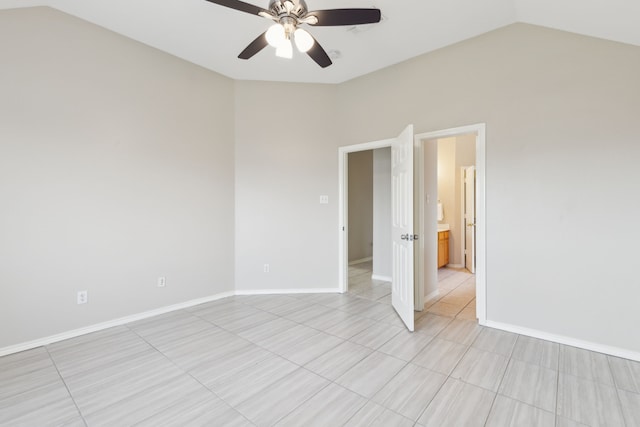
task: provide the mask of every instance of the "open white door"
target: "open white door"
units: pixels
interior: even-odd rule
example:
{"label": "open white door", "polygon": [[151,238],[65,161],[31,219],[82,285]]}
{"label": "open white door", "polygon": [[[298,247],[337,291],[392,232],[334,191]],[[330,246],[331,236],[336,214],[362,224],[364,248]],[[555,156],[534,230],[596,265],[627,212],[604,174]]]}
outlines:
{"label": "open white door", "polygon": [[476,267],[475,246],[476,219],[475,206],[475,192],[476,179],[475,166],[465,168],[465,211],[464,215],[465,219],[465,266],[470,272],[475,274]]}
{"label": "open white door", "polygon": [[410,331],[414,331],[414,263],[413,204],[413,125],[409,125],[392,143],[391,151],[392,165],[392,292],[392,305]]}

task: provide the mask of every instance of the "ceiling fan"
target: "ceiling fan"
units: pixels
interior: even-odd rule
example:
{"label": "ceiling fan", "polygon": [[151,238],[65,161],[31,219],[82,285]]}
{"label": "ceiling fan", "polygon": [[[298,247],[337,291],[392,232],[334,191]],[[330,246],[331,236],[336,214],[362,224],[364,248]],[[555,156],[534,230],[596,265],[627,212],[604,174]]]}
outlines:
{"label": "ceiling fan", "polygon": [[252,42],[239,54],[238,58],[247,60],[269,45],[276,47],[276,55],[285,58],[292,58],[293,51],[291,39],[293,39],[299,51],[307,53],[317,64],[324,68],[333,63],[325,51],[312,36],[300,26],[304,24],[315,26],[348,26],[375,23],[380,22],[381,16],[380,10],[375,8],[352,8],[309,11],[304,0],[270,0],[268,10],[239,0],[207,0],[207,1],[236,10],[270,19],[276,23]]}

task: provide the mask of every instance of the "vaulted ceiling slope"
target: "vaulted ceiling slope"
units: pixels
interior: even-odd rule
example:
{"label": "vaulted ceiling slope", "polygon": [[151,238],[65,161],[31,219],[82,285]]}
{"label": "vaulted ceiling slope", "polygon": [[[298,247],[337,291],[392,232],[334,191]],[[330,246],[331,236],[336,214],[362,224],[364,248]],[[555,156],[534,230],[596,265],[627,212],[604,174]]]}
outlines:
{"label": "vaulted ceiling slope", "polygon": [[[323,47],[334,57],[333,65],[325,69],[318,67],[307,55],[294,52],[293,59],[276,58],[273,48],[268,47],[248,61],[236,58],[246,45],[272,25],[268,20],[236,11],[202,0],[0,0],[0,9],[21,7],[48,6],[65,12],[214,71],[235,79],[300,82],[339,83],[414,57],[516,22],[523,22],[636,45],[640,45],[640,0],[407,0],[306,0],[310,10],[357,7],[376,7],[382,10],[383,22],[355,27],[315,27],[310,30]],[[244,0],[265,8],[269,0]]]}

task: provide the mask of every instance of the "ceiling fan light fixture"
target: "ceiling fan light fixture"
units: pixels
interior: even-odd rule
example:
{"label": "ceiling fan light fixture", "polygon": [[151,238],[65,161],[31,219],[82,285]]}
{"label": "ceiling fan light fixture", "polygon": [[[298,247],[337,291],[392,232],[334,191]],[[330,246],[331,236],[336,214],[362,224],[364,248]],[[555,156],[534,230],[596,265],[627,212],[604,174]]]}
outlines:
{"label": "ceiling fan light fixture", "polygon": [[268,43],[270,45],[277,48],[279,47],[287,41],[284,27],[278,23],[271,26],[267,31],[265,35]]}
{"label": "ceiling fan light fixture", "polygon": [[287,39],[285,39],[276,49],[276,56],[279,57],[288,59],[292,59],[293,55],[293,50],[291,41]]}
{"label": "ceiling fan light fixture", "polygon": [[305,30],[301,28],[297,28],[294,34],[294,39],[296,46],[300,52],[305,53],[310,50],[313,45],[315,41],[311,35]]}

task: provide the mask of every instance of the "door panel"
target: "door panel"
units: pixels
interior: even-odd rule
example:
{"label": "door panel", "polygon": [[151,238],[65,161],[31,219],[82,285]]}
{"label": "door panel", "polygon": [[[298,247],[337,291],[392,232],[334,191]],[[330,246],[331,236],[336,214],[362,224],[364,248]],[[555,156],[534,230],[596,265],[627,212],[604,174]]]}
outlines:
{"label": "door panel", "polygon": [[414,243],[413,222],[413,126],[409,125],[393,142],[391,147],[392,167],[392,258],[393,262],[392,273],[392,305],[410,331],[414,331],[414,258],[413,247]]}

